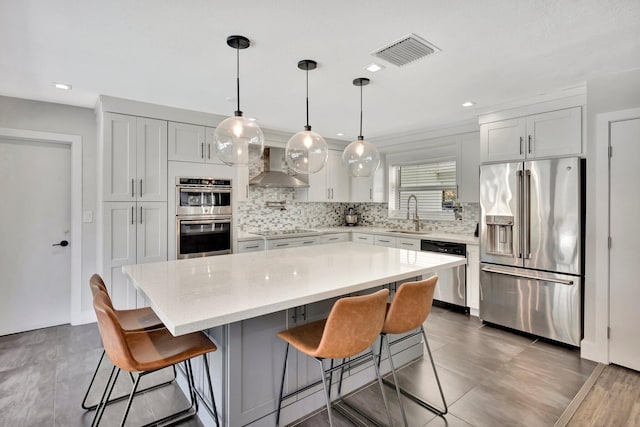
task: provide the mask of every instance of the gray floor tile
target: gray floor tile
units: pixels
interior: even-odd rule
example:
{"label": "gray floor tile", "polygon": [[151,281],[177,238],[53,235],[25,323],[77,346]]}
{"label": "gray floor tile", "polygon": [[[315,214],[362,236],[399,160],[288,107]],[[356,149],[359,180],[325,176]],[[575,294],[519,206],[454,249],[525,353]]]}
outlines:
{"label": "gray floor tile", "polygon": [[66,325],[58,326],[58,339],[57,348],[59,356],[64,356],[76,353],[83,353],[87,351],[102,348],[102,343],[99,331],[96,323],[86,325],[74,326]]}
{"label": "gray floor tile", "polygon": [[8,348],[5,348],[0,351],[0,371],[5,371],[14,369],[18,367],[33,363],[48,361],[55,361],[57,356],[57,350],[55,345],[52,345],[48,342],[45,341],[21,346],[12,346]]}
{"label": "gray floor tile", "polygon": [[37,391],[37,389],[41,388],[49,390],[53,390],[55,381],[55,373],[56,365],[55,361],[46,361],[20,366],[16,368],[0,372],[0,397],[3,397]]}
{"label": "gray floor tile", "polygon": [[5,349],[14,347],[38,344],[45,342],[48,342],[55,346],[58,335],[57,327],[50,327],[26,332],[2,336],[0,336],[0,349]]}

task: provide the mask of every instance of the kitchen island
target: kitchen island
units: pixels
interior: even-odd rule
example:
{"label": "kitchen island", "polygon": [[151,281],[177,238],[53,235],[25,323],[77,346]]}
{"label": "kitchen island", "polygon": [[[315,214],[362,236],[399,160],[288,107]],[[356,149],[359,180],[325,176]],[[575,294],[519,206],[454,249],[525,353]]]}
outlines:
{"label": "kitchen island", "polygon": [[[465,259],[438,254],[346,242],[332,244],[253,253],[240,254],[125,266],[123,271],[172,333],[178,335],[200,330],[206,331],[219,347],[219,351],[211,355],[214,389],[224,425],[231,426],[253,425],[273,425],[285,345],[275,336],[278,331],[326,316],[337,297],[373,291],[385,286],[395,289],[395,283],[413,279],[422,275],[464,264]],[[319,408],[324,404],[320,385],[285,401],[282,416],[283,423],[291,422]],[[287,368],[286,390],[291,390],[318,381],[317,367],[304,357],[292,357]],[[373,380],[373,369],[368,365],[353,367],[345,375],[343,394],[356,389]],[[421,341],[413,339],[398,347],[394,360],[398,366],[422,355]],[[204,389],[203,371],[197,369],[199,389]],[[206,425],[209,414],[201,409],[200,417]],[[202,392],[205,403],[209,400]]]}

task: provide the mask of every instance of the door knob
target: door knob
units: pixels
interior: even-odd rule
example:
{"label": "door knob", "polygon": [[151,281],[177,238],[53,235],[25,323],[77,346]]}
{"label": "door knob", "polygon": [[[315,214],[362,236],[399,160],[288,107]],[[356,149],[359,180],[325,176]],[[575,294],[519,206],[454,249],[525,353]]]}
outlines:
{"label": "door knob", "polygon": [[69,242],[67,240],[64,240],[60,241],[60,243],[53,244],[52,246],[60,246],[65,247],[69,245]]}

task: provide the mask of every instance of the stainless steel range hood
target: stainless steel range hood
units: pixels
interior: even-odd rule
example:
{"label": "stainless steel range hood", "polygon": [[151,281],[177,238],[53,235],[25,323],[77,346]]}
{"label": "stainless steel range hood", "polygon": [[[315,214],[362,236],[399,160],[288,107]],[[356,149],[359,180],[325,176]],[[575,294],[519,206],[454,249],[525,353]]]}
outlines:
{"label": "stainless steel range hood", "polygon": [[264,171],[249,181],[249,184],[262,187],[306,188],[310,185],[297,177],[285,172],[287,169],[284,157],[284,148],[265,147],[263,156],[264,162]]}

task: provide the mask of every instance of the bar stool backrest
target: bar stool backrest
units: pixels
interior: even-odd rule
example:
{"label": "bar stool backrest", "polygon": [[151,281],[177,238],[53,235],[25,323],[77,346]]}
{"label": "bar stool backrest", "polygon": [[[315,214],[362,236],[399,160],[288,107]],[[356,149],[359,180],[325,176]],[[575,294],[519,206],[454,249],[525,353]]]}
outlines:
{"label": "bar stool backrest", "polygon": [[369,348],[381,332],[384,321],[387,300],[389,292],[386,288],[372,294],[360,296],[341,298],[333,306],[327,319],[321,340],[315,352],[311,356],[323,358],[346,358],[357,354]]}
{"label": "bar stool backrest", "polygon": [[97,292],[94,296],[93,301],[104,348],[109,358],[113,364],[122,369],[129,371],[135,371],[135,361],[131,353],[125,338],[124,334],[117,317],[111,305],[111,301],[108,295],[104,292]]}
{"label": "bar stool backrest", "polygon": [[103,280],[99,274],[93,274],[91,278],[90,279],[90,287],[93,295],[95,296],[96,292],[101,291],[102,291],[108,295],[108,292],[105,284]]}
{"label": "bar stool backrest", "polygon": [[432,305],[434,292],[438,277],[437,275],[423,281],[402,283],[397,290],[389,307],[384,324],[383,333],[395,334],[404,333],[421,326],[427,318],[430,312]]}

